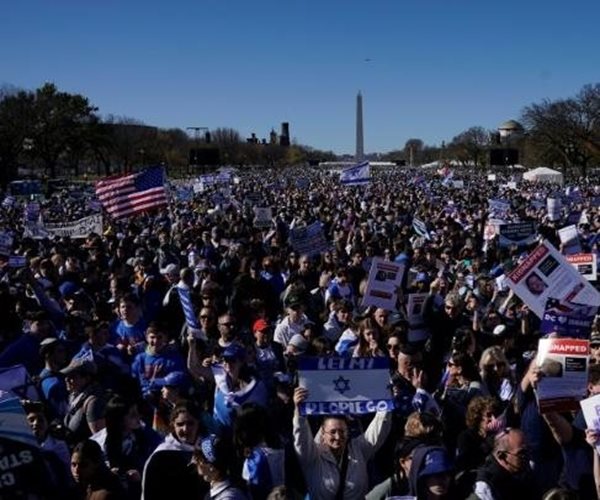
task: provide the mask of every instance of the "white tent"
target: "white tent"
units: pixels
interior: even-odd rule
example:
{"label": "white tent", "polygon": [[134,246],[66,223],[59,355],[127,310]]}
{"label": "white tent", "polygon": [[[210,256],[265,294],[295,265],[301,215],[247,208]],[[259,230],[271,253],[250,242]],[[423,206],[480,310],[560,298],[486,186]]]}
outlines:
{"label": "white tent", "polygon": [[545,167],[539,167],[523,173],[523,179],[528,181],[537,182],[555,183],[563,186],[563,174],[558,171]]}

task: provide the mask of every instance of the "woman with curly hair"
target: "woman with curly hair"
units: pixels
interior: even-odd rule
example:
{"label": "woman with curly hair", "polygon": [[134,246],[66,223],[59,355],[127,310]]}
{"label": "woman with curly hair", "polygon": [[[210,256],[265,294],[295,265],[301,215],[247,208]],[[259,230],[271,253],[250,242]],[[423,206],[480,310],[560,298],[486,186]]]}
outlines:
{"label": "woman with curly hair", "polygon": [[476,469],[482,465],[493,448],[495,435],[505,427],[505,420],[499,403],[494,397],[475,397],[469,403],[466,414],[466,424],[467,428],[460,433],[457,440],[456,459],[455,465],[459,484],[467,493],[474,483]]}

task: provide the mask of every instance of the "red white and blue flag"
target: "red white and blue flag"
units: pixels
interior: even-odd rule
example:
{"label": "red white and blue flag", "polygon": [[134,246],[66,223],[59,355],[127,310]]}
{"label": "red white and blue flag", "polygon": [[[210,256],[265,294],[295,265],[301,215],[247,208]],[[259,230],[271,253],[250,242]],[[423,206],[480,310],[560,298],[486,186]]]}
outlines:
{"label": "red white and blue flag", "polygon": [[99,200],[106,211],[115,219],[127,217],[147,210],[164,206],[168,204],[167,194],[164,185],[164,171],[162,167],[151,167],[141,172],[127,175],[109,178],[97,182],[95,190]]}

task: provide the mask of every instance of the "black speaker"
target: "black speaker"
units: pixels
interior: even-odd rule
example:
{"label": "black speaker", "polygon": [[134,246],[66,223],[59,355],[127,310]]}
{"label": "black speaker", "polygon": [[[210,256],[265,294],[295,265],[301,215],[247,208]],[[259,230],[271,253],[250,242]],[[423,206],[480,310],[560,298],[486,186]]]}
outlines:
{"label": "black speaker", "polygon": [[514,148],[495,148],[490,150],[490,166],[507,166],[514,165],[519,163],[519,151]]}
{"label": "black speaker", "polygon": [[219,148],[213,147],[207,147],[205,148],[194,148],[190,149],[189,154],[189,165],[220,165],[220,153]]}

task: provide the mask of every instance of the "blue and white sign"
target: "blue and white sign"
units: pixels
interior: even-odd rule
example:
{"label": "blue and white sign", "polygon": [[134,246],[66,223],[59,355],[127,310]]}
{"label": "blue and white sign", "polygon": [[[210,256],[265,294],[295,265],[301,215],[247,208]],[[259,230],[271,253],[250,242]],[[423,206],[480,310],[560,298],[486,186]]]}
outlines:
{"label": "blue and white sign", "polygon": [[499,217],[506,217],[511,208],[511,202],[501,199],[488,199],[489,212]]}
{"label": "blue and white sign", "polygon": [[389,368],[389,361],[388,357],[366,358],[346,358],[324,357],[316,358],[308,357],[299,359],[298,366],[298,377],[299,385],[308,389],[308,397],[300,406],[300,414],[305,415],[323,415],[366,414],[381,411],[391,411],[393,407],[392,395],[389,386],[390,379]]}
{"label": "blue and white sign", "polygon": [[429,231],[428,233],[427,227],[424,221],[419,218],[415,216],[413,219],[413,228],[418,235],[424,237],[429,240],[430,238]]}
{"label": "blue and white sign", "polygon": [[327,251],[331,246],[326,239],[320,222],[316,221],[308,226],[293,228],[290,232],[290,242],[295,251],[300,254],[315,255]]}
{"label": "blue and white sign", "polygon": [[367,184],[370,180],[370,168],[369,162],[364,162],[351,167],[344,170],[340,173],[340,182],[345,185],[358,185]]}
{"label": "blue and white sign", "polygon": [[202,338],[205,340],[207,339],[203,337],[203,333],[197,319],[191,297],[189,288],[181,286],[176,286],[176,290],[177,290],[187,326],[193,335],[197,338]]}
{"label": "blue and white sign", "polygon": [[543,334],[556,333],[563,337],[588,339],[590,335],[591,329],[598,307],[561,301],[557,299],[549,298],[546,304],[546,308],[543,315],[540,330]]}

